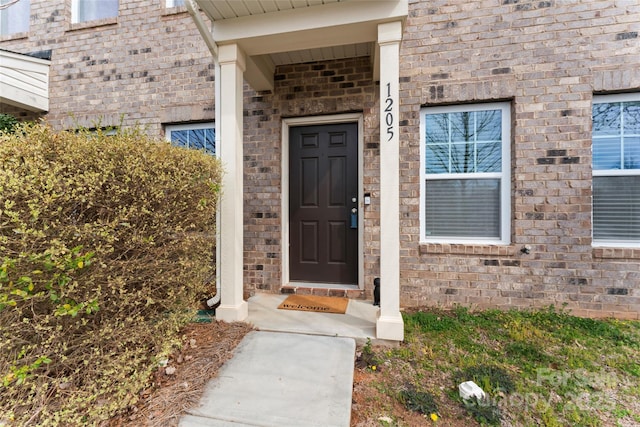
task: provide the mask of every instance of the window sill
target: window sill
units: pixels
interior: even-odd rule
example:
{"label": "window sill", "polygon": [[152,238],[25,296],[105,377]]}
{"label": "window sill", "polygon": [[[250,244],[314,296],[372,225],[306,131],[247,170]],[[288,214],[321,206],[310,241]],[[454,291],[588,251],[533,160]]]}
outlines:
{"label": "window sill", "polygon": [[165,16],[179,15],[177,14],[187,13],[187,9],[186,6],[178,6],[174,7],[166,7],[162,13],[163,18]]}
{"label": "window sill", "polygon": [[428,254],[446,254],[469,255],[480,255],[503,256],[513,256],[517,254],[517,249],[514,245],[484,244],[457,244],[435,243],[429,243],[425,242],[419,244],[419,252],[421,255]]}
{"label": "window sill", "polygon": [[118,17],[112,17],[96,20],[74,23],[70,25],[67,31],[74,31],[92,28],[114,25],[118,23]]}
{"label": "window sill", "polygon": [[16,33],[0,36],[0,42],[8,41],[13,40],[25,39],[28,38],[29,33],[27,32],[19,32],[21,33]]}
{"label": "window sill", "polygon": [[604,247],[593,247],[592,252],[593,258],[606,259],[640,259],[640,248]]}

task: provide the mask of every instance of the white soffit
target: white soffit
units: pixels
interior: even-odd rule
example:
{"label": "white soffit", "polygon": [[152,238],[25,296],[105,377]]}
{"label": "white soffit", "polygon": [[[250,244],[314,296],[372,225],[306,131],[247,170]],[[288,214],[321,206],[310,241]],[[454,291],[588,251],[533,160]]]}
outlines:
{"label": "white soffit", "polygon": [[49,69],[50,61],[8,51],[0,50],[0,102],[30,111],[41,112],[49,111]]}
{"label": "white soffit", "polygon": [[274,12],[299,8],[303,8],[331,3],[336,3],[342,0],[199,0],[198,3],[208,16],[215,21],[236,18],[244,16],[257,15]]}
{"label": "white soffit", "polygon": [[294,51],[282,52],[275,53],[270,55],[271,59],[276,66],[281,65],[310,62],[321,61],[333,59],[339,59],[369,56],[372,54],[372,43],[360,43],[356,44],[352,44]]}
{"label": "white soffit", "polygon": [[279,65],[374,55],[374,44],[377,39],[377,26],[381,23],[406,19],[408,11],[408,0],[195,0],[204,13],[213,21],[213,38],[218,45],[237,43],[247,57],[246,80],[257,90],[273,89],[272,78],[275,66]]}

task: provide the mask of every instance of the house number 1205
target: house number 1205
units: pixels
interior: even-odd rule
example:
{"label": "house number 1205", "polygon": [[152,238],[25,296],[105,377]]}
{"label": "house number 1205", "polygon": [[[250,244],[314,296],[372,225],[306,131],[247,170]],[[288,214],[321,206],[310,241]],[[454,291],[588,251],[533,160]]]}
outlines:
{"label": "house number 1205", "polygon": [[385,118],[385,122],[387,126],[387,133],[389,136],[388,141],[391,141],[394,135],[393,126],[394,121],[394,117],[392,108],[393,104],[393,100],[391,97],[391,90],[390,83],[386,83],[387,91],[387,96],[385,100],[386,106],[384,112],[386,113]]}

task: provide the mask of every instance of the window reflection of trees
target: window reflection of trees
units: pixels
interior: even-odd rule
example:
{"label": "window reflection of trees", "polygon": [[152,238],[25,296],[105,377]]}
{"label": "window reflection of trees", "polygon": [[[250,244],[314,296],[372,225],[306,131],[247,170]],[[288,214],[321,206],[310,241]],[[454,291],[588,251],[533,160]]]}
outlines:
{"label": "window reflection of trees", "polygon": [[640,101],[632,102],[598,103],[593,104],[593,165],[596,170],[640,169]]}
{"label": "window reflection of trees", "polygon": [[[594,102],[592,111],[593,133],[593,167],[596,172],[593,178],[593,238],[597,241],[628,241],[637,242],[640,237],[640,176],[636,171],[640,170],[640,101],[619,101],[603,103]],[[621,170],[631,171],[622,174]]]}
{"label": "window reflection of trees", "polygon": [[212,128],[208,128],[204,129],[172,130],[171,132],[171,141],[176,145],[192,149],[203,150],[210,154],[215,155],[215,130]]}
{"label": "window reflection of trees", "polygon": [[426,116],[426,173],[460,173],[499,172],[501,168],[501,110],[487,110],[486,111],[431,114]]}
{"label": "window reflection of trees", "polygon": [[502,110],[483,110],[475,111],[425,114],[425,170],[427,174],[475,174],[492,173],[486,177],[460,177],[446,176],[440,177],[430,176],[425,183],[425,237],[500,238],[501,224],[500,179],[496,179],[495,174],[502,171]]}

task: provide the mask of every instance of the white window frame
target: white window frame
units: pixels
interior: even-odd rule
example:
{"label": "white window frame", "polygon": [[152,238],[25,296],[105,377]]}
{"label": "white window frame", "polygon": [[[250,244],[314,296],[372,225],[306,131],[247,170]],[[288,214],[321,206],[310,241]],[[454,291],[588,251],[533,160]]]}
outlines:
{"label": "white window frame", "polygon": [[164,7],[168,8],[179,7],[183,6],[183,4],[181,5],[176,5],[176,0],[166,0],[166,6]]}
{"label": "white window frame", "polygon": [[103,19],[116,18],[119,14],[120,2],[123,0],[118,0],[118,10],[115,16],[107,16],[93,19],[89,20],[80,20],[80,3],[84,0],[72,0],[72,23],[75,24],[86,22],[97,21]]}
{"label": "white window frame", "polygon": [[[640,101],[640,93],[625,93],[627,94],[594,95],[592,103],[592,113],[593,111],[593,105],[603,103],[629,102],[636,101]],[[594,227],[592,222],[592,247],[620,247],[635,248],[640,247],[640,242],[615,240],[611,239],[604,239],[596,240],[593,236]],[[604,169],[596,170],[593,166],[593,158],[592,161],[592,175],[594,178],[600,176],[636,176],[640,175],[640,169]],[[593,140],[598,138],[593,135],[593,125],[592,128],[592,155],[593,153]],[[593,198],[592,200],[592,220],[593,218]]]}
{"label": "white window frame", "polygon": [[171,136],[171,132],[176,131],[192,130],[207,129],[213,128],[216,135],[214,140],[215,148],[215,156],[218,157],[219,147],[219,141],[218,141],[216,128],[214,122],[199,122],[201,123],[179,124],[165,125],[165,138],[168,142],[172,143]]}
{"label": "white window frame", "polygon": [[[11,5],[7,8],[0,10],[0,37],[6,37],[18,34],[22,34],[28,32],[30,28],[30,13],[31,7],[30,0],[21,0],[16,3]],[[3,23],[8,26],[7,22],[15,20],[18,18],[26,20],[26,30],[9,32],[5,30]],[[0,1],[0,5],[6,5],[13,0]],[[19,13],[26,9],[26,15]],[[9,14],[10,11],[16,13]]]}
{"label": "white window frame", "polygon": [[[511,106],[509,102],[498,102],[492,103],[468,104],[449,106],[423,107],[420,111],[420,234],[420,243],[478,244],[508,245],[511,241]],[[426,155],[426,114],[432,114],[485,111],[486,110],[501,110],[502,123],[501,172],[456,174],[427,174],[425,169]],[[496,178],[500,179],[500,217],[500,239],[479,237],[467,238],[456,236],[446,237],[442,236],[436,237],[427,237],[425,228],[426,220],[426,180],[430,177],[441,179],[453,179]]]}

